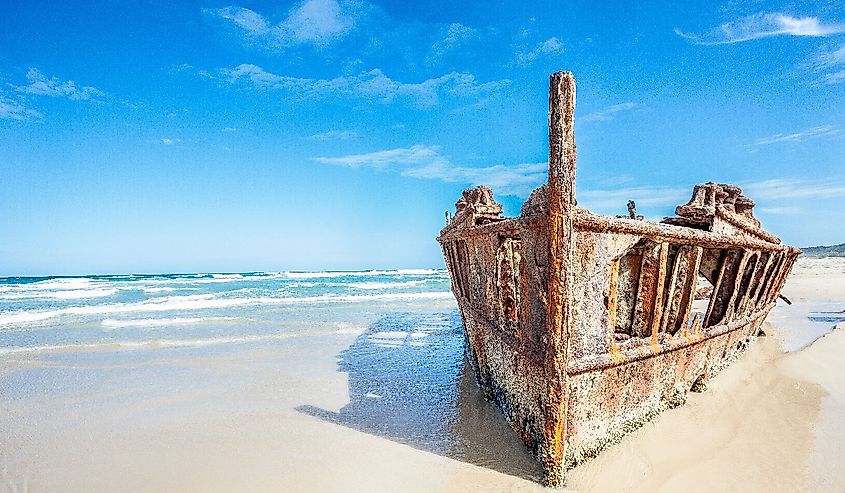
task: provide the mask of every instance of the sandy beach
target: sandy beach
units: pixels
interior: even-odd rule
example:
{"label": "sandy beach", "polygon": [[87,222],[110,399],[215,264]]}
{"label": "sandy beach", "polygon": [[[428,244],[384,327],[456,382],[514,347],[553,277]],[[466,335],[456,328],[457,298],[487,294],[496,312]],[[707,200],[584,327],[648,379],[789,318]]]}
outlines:
{"label": "sandy beach", "polygon": [[[376,314],[365,330],[320,332],[279,340],[197,347],[151,347],[145,350],[47,351],[8,354],[0,358],[0,491],[20,492],[317,491],[540,491],[540,469],[491,405],[483,400],[463,359],[459,316],[440,307],[436,310],[411,310],[402,314]],[[845,345],[841,311],[845,308],[845,263],[840,259],[801,259],[783,292],[794,305],[779,304],[769,317],[766,332],[738,361],[709,382],[706,392],[691,395],[686,405],[666,412],[587,463],[569,472],[567,490],[583,492],[635,491],[841,491],[845,473],[839,466],[845,457],[840,445],[845,438],[845,361],[839,356]]]}

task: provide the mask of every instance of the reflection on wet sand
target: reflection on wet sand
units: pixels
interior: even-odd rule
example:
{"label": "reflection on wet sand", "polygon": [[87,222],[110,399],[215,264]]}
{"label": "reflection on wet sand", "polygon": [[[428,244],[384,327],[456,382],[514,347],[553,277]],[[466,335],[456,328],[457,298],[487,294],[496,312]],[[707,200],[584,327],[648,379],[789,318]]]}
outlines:
{"label": "reflection on wet sand", "polygon": [[459,314],[455,311],[450,313],[424,314],[395,313],[384,316],[373,324],[339,355],[338,370],[348,374],[350,402],[337,413],[308,405],[296,407],[298,411],[366,433],[382,437],[426,451],[526,479],[539,480],[541,469],[491,403],[486,402],[464,357],[464,342]]}

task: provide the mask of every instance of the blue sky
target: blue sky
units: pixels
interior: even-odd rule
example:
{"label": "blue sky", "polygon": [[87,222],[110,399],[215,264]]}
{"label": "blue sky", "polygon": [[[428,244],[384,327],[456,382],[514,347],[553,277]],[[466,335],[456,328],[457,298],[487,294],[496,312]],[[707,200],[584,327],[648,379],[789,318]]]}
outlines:
{"label": "blue sky", "polygon": [[3,2],[0,6],[0,275],[382,268],[443,266],[435,237],[463,187],[488,183],[512,215],[532,189],[545,181],[548,74],[571,69],[577,81],[578,203],[601,213],[622,214],[630,198],[648,218],[659,219],[687,200],[694,183],[710,181],[739,183],[754,200],[764,226],[790,243],[802,246],[845,242],[845,9],[841,2],[652,2],[650,6],[591,2],[425,2],[310,0],[294,2]]}

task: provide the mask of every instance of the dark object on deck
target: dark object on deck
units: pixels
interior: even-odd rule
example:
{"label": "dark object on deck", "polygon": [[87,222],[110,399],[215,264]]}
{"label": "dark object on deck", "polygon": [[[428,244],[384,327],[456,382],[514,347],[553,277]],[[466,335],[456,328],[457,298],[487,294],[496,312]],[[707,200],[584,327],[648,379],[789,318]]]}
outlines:
{"label": "dark object on deck", "polygon": [[[527,446],[543,464],[546,485],[562,486],[566,471],[667,408],[682,404],[690,388],[703,389],[708,378],[735,358],[756,335],[800,252],[763,230],[753,214],[754,203],[735,186],[710,183],[696,186],[690,203],[677,207],[676,217],[655,223],[634,218],[598,215],[575,205],[576,156],[574,134],[575,81],[570,72],[551,75],[549,125],[549,182],[533,192],[517,218],[501,218],[502,209],[485,186],[467,189],[456,205],[457,212],[439,236],[464,324],[468,352],[478,381],[487,398],[494,401]],[[695,294],[705,292],[709,300],[698,305]]]}

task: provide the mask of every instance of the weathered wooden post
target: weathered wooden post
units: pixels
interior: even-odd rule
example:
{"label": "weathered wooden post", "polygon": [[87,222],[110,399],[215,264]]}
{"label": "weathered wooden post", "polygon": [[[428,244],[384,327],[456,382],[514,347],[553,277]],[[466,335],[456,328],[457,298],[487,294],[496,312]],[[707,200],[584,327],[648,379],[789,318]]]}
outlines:
{"label": "weathered wooden post", "polygon": [[549,172],[547,189],[549,205],[549,279],[547,303],[547,333],[545,353],[545,369],[548,380],[548,396],[544,439],[545,443],[544,471],[545,483],[549,486],[558,487],[564,483],[564,468],[568,385],[566,367],[568,345],[572,322],[572,269],[574,240],[573,235],[573,215],[575,203],[576,149],[574,137],[575,80],[571,72],[557,72],[550,76],[549,114]]}

